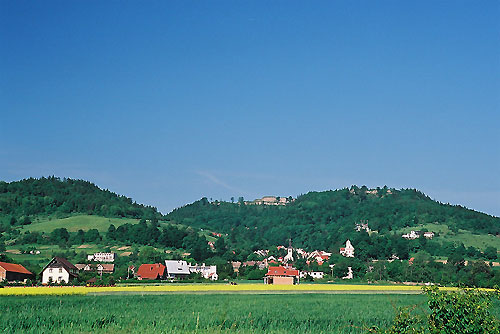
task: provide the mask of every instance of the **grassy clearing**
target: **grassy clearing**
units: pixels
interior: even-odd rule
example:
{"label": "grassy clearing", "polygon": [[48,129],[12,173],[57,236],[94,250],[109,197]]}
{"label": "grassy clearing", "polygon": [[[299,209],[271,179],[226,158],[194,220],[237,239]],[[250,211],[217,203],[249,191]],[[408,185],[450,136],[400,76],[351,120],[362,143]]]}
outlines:
{"label": "grassy clearing", "polygon": [[493,235],[483,234],[474,234],[473,232],[465,230],[460,230],[456,233],[452,232],[447,225],[441,224],[423,224],[416,227],[408,227],[398,230],[399,234],[409,233],[412,230],[419,230],[426,229],[430,231],[439,233],[439,235],[433,239],[440,241],[440,240],[450,242],[463,243],[466,248],[472,246],[481,250],[484,250],[490,246],[500,249],[500,238]]}
{"label": "grassy clearing", "polygon": [[132,333],[219,333],[254,334],[267,333],[271,334],[292,333],[366,333],[370,326],[387,326],[396,313],[394,307],[418,304],[425,308],[425,297],[421,295],[327,295],[321,294],[309,295],[305,294],[289,295],[255,295],[235,294],[209,295],[178,294],[158,296],[56,296],[5,297],[0,300],[2,304],[2,317],[0,317],[0,327],[6,333]]}
{"label": "grassy clearing", "polygon": [[117,227],[126,223],[134,224],[140,221],[136,219],[124,218],[110,218],[98,216],[86,215],[76,215],[71,217],[47,220],[47,219],[41,220],[32,224],[23,226],[23,230],[42,232],[50,232],[57,228],[65,228],[70,232],[75,232],[81,229],[85,231],[92,229],[96,229],[100,232],[106,232],[108,229],[110,224],[114,224]]}

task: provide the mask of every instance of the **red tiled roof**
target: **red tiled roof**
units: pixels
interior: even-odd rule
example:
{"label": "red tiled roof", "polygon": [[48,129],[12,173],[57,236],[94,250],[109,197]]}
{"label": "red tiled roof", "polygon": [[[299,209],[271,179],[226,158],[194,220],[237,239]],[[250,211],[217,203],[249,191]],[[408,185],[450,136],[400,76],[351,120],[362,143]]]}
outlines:
{"label": "red tiled roof", "polygon": [[21,265],[17,264],[6,263],[4,262],[0,262],[0,267],[4,268],[7,271],[20,273],[32,275],[32,273],[26,269],[26,268]]}
{"label": "red tiled roof", "polygon": [[289,269],[282,267],[284,266],[279,266],[277,267],[269,267],[266,276],[299,276],[299,271],[295,269]]}
{"label": "red tiled roof", "polygon": [[157,279],[159,275],[160,277],[164,276],[165,269],[166,267],[162,264],[156,263],[158,264],[142,264],[139,268],[137,272],[137,276],[141,277],[143,279]]}

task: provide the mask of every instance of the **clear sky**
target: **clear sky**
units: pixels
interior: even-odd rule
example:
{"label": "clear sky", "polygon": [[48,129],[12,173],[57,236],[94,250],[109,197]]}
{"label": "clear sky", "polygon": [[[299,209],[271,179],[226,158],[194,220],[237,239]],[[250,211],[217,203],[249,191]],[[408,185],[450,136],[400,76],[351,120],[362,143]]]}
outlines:
{"label": "clear sky", "polygon": [[203,197],[228,200],[233,196],[252,199],[266,195],[296,196],[302,193],[360,185],[418,188],[440,202],[449,202],[500,216],[500,1],[145,1],[0,1],[0,179],[7,181],[51,175],[84,179],[145,204],[157,206],[163,213]]}

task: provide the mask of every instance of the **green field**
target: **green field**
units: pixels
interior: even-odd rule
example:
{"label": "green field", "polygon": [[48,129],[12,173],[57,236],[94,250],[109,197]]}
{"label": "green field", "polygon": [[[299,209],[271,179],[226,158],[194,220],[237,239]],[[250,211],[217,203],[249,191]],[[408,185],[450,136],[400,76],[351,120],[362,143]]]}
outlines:
{"label": "green field", "polygon": [[209,294],[174,294],[168,295],[123,296],[56,296],[4,297],[0,298],[1,309],[0,326],[4,333],[92,333],[97,331],[103,333],[269,333],[365,333],[370,326],[387,326],[395,314],[394,306],[418,304],[425,308],[425,297],[421,295],[345,295],[307,294],[287,295]]}
{"label": "green field", "polygon": [[441,241],[439,240],[450,242],[463,243],[466,248],[472,246],[481,250],[485,250],[489,246],[500,249],[500,238],[493,235],[485,234],[474,234],[473,232],[464,230],[459,230],[458,233],[453,233],[445,224],[423,224],[416,227],[408,227],[398,230],[397,234],[402,234],[410,232],[412,230],[420,230],[425,229],[440,234],[433,240]]}
{"label": "green field", "polygon": [[50,232],[57,228],[65,228],[70,232],[75,232],[81,229],[85,231],[92,229],[96,229],[100,232],[106,232],[108,229],[110,224],[114,224],[117,227],[126,223],[135,224],[140,220],[127,218],[111,218],[89,215],[76,215],[71,217],[56,219],[46,219],[23,226],[23,230],[42,232]]}

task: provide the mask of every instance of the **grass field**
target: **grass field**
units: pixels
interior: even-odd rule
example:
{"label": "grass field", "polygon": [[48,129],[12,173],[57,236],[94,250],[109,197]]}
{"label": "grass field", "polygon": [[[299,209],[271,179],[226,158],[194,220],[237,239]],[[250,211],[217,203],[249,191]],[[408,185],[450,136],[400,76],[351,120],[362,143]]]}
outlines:
{"label": "grass field", "polygon": [[402,234],[410,232],[412,230],[420,230],[424,228],[429,231],[438,232],[440,236],[438,236],[433,239],[440,241],[440,240],[450,242],[459,242],[463,243],[466,248],[472,246],[481,250],[485,250],[488,246],[494,247],[500,250],[500,238],[493,235],[483,234],[474,234],[473,232],[464,230],[459,230],[456,234],[449,230],[448,226],[441,224],[423,224],[417,227],[409,227],[398,230],[398,233]]}
{"label": "grass field", "polygon": [[50,220],[46,219],[27,225],[23,226],[23,230],[43,232],[50,232],[57,228],[65,228],[70,232],[75,232],[81,229],[85,231],[92,229],[96,229],[102,232],[106,232],[108,229],[110,224],[114,224],[117,227],[126,223],[135,224],[140,220],[125,218],[110,218],[98,216],[86,215],[76,215],[70,217]]}
{"label": "grass field", "polygon": [[417,304],[425,308],[425,297],[421,295],[328,295],[322,294],[268,295],[228,294],[209,295],[175,294],[174,295],[120,296],[57,296],[1,297],[0,302],[2,309],[0,323],[3,333],[182,333],[219,333],[254,334],[267,333],[271,334],[300,333],[366,333],[369,326],[387,326],[396,313],[394,307]]}

